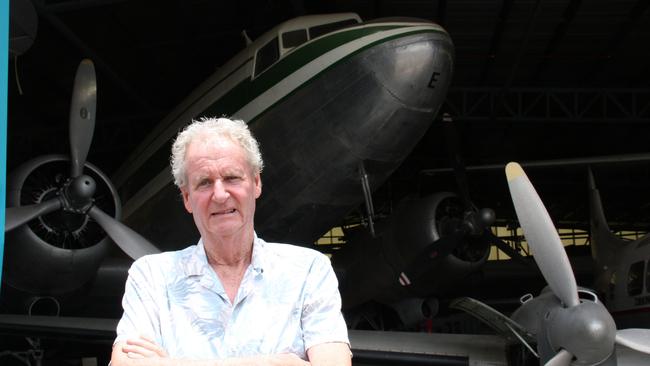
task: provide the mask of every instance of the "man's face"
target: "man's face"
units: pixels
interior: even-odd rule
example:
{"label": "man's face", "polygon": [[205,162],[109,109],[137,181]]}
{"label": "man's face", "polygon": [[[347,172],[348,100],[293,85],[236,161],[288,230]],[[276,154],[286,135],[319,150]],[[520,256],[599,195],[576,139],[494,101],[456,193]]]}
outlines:
{"label": "man's face", "polygon": [[253,230],[255,205],[255,200],[261,195],[261,182],[259,174],[254,173],[246,158],[245,152],[238,144],[226,139],[208,142],[198,139],[190,144],[185,154],[187,184],[181,189],[185,207],[192,214],[196,225],[203,238],[214,236],[223,238]]}

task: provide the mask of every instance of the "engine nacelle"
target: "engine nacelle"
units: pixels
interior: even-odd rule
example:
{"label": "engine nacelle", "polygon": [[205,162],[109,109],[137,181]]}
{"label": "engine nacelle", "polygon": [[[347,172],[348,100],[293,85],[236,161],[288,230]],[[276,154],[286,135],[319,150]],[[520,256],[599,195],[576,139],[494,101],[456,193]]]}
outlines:
{"label": "engine nacelle", "polygon": [[[11,302],[10,306],[19,311],[27,311],[36,301],[46,297],[53,303],[60,303],[63,309],[69,303],[71,295],[78,294],[93,279],[101,262],[108,250],[110,240],[100,226],[84,214],[58,210],[54,212],[40,216],[6,233],[5,255],[3,281],[10,288],[3,300]],[[8,177],[7,192],[7,207],[14,207],[31,205],[55,198],[59,189],[69,175],[70,163],[66,156],[58,155],[48,155],[33,159],[22,165]],[[86,163],[85,172],[97,181],[97,192],[94,204],[115,218],[119,218],[121,211],[121,205],[115,188],[110,181],[100,170],[90,163]]]}
{"label": "engine nacelle", "polygon": [[407,298],[396,303],[388,304],[397,314],[403,326],[407,328],[412,328],[417,326],[427,319],[431,319],[437,315],[439,308],[439,303],[437,299],[433,298],[426,299],[416,298]]}
{"label": "engine nacelle", "polygon": [[[488,258],[491,244],[482,238],[475,238],[464,236],[453,242],[453,250],[449,253],[443,252],[437,253],[435,244],[427,251],[435,243],[442,243],[442,240],[456,231],[462,223],[463,213],[462,206],[454,193],[442,192],[420,199],[403,201],[387,221],[376,225],[376,235],[374,239],[365,229],[350,235],[344,249],[334,257],[334,263],[343,274],[340,285],[344,308],[351,308],[370,300],[375,300],[390,304],[415,296],[425,298],[433,295],[479,268]],[[431,256],[430,260],[424,261],[425,267],[417,278],[404,278],[402,274],[408,274],[414,265],[423,255]]]}

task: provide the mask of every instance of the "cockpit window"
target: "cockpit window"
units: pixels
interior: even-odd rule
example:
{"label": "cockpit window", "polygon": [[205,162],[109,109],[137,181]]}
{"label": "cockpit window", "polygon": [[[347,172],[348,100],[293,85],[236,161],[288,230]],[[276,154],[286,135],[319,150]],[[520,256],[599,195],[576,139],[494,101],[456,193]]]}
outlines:
{"label": "cockpit window", "polygon": [[297,30],[289,31],[282,34],[282,44],[283,48],[287,49],[299,46],[307,41],[307,33],[306,29],[299,29]]}
{"label": "cockpit window", "polygon": [[334,31],[345,27],[349,25],[354,25],[358,24],[357,19],[347,19],[345,20],[336,22],[322,25],[316,26],[309,28],[309,34],[311,40],[320,36]]}
{"label": "cockpit window", "polygon": [[255,71],[254,75],[257,76],[269,67],[279,59],[279,51],[278,38],[276,37],[270,41],[265,45],[259,49],[256,56],[255,67]]}
{"label": "cockpit window", "polygon": [[644,261],[640,261],[632,264],[629,271],[628,276],[628,280],[627,287],[628,295],[635,296],[641,294],[643,289],[644,271]]}

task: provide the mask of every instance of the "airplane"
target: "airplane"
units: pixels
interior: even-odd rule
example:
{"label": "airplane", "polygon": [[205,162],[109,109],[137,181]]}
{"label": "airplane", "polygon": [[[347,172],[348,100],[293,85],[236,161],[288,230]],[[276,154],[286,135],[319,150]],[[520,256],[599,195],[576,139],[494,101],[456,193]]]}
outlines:
{"label": "airplane", "polygon": [[[511,342],[521,342],[542,365],[591,365],[644,364],[650,361],[650,329],[634,328],[618,329],[611,314],[593,291],[578,287],[567,255],[550,217],[532,184],[518,163],[509,163],[506,167],[508,184],[517,216],[534,258],[548,285],[537,297],[526,295],[521,298],[521,305],[509,318],[479,301],[466,297],[455,300],[451,306],[471,314],[488,325]],[[601,204],[591,177],[591,191],[592,203]],[[591,223],[604,218],[600,209]],[[599,221],[600,229],[607,229],[606,225]]]}
{"label": "airplane", "polygon": [[[358,237],[362,241],[366,232],[382,241],[385,249],[395,248],[400,242],[386,235],[401,225],[422,225],[412,246],[409,261],[420,253],[437,252],[436,243],[443,248],[434,262],[415,263],[419,268],[449,258],[455,266],[485,262],[489,248],[483,241],[475,257],[457,259],[454,246],[473,230],[479,236],[485,231],[478,211],[471,207],[452,210],[450,201],[455,194],[441,193],[427,199],[403,204],[400,211],[430,212],[426,220],[378,222],[376,232],[373,227],[372,191],[381,185],[400,164],[434,120],[445,97],[453,71],[453,43],[442,27],[428,21],[406,18],[380,19],[364,23],[353,13],[300,17],[283,23],[259,37],[192,92],[140,145],[111,179],[86,160],[94,131],[97,91],[92,61],[83,60],[77,73],[70,115],[71,156],[44,156],[28,161],[10,175],[8,187],[6,270],[3,279],[3,306],[14,314],[2,314],[0,328],[37,333],[78,334],[104,337],[112,332],[122,288],[130,261],[113,258],[109,237],[132,259],[161,250],[177,249],[194,243],[199,238],[190,216],[185,213],[167,167],[170,139],[191,119],[206,115],[228,115],[248,121],[261,146],[267,167],[263,174],[265,193],[257,203],[256,230],[265,239],[310,245],[351,211],[365,202],[369,228]],[[426,270],[408,271],[415,285],[425,283]],[[403,314],[422,309],[417,299],[406,299]],[[114,306],[108,309],[88,299],[90,294]],[[406,273],[392,275],[393,286]],[[444,232],[438,230],[438,222],[446,220]],[[393,299],[403,297],[404,290],[399,288]],[[359,280],[373,283],[370,273]],[[334,255],[333,263],[344,262]],[[440,241],[448,233],[451,240]]]}
{"label": "airplane", "polygon": [[[73,313],[87,304],[82,299],[105,272],[112,247],[105,233],[132,259],[160,250],[177,249],[194,243],[199,238],[189,215],[185,214],[167,167],[170,139],[190,120],[202,116],[227,115],[248,121],[261,146],[267,167],[264,173],[265,194],[257,203],[256,230],[264,239],[309,245],[363,202],[371,206],[371,194],[391,175],[433,122],[444,99],[453,74],[454,45],[444,29],[429,21],[406,18],[379,19],[364,23],[355,13],[304,16],[287,21],[260,36],[199,86],[144,140],[112,178],[108,178],[99,168],[86,161],[94,130],[97,88],[91,60],[81,62],[71,107],[70,126],[71,156],[40,156],[22,165],[8,178],[5,271],[3,278],[3,305],[15,312],[56,315]],[[372,227],[373,214],[366,218]]]}

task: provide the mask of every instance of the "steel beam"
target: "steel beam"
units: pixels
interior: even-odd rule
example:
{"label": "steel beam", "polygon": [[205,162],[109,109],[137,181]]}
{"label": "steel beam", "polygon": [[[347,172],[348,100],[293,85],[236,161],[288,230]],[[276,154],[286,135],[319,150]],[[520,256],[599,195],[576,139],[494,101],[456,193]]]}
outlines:
{"label": "steel beam", "polygon": [[451,89],[441,111],[449,113],[456,120],[468,122],[489,121],[518,122],[569,122],[642,123],[650,123],[650,89],[613,89],[604,88],[586,89],[512,88],[506,91],[499,88],[463,87]]}

